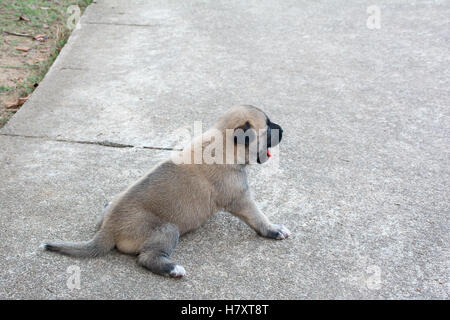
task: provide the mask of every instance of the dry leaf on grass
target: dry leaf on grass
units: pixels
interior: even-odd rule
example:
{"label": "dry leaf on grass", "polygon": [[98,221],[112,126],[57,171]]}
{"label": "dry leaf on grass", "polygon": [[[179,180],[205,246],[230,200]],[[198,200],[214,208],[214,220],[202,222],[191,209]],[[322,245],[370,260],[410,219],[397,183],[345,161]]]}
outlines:
{"label": "dry leaf on grass", "polygon": [[15,49],[17,50],[25,52],[27,52],[31,49],[23,47],[19,47],[17,48]]}
{"label": "dry leaf on grass", "polygon": [[18,109],[19,108],[27,101],[30,96],[29,94],[28,96],[16,99],[15,101],[8,103],[5,104],[6,108],[9,109],[13,109],[7,111],[16,112],[12,110],[14,109]]}
{"label": "dry leaf on grass", "polygon": [[3,34],[4,34],[16,36],[25,37],[33,37],[32,35],[20,33],[8,31],[5,31],[4,29]]}
{"label": "dry leaf on grass", "polygon": [[19,20],[22,20],[28,22],[31,20],[26,17],[22,15],[22,16],[19,17]]}
{"label": "dry leaf on grass", "polygon": [[47,36],[43,34],[40,34],[35,36],[34,35],[33,40],[41,41],[45,41],[47,38]]}
{"label": "dry leaf on grass", "polygon": [[21,106],[29,99],[30,95],[29,95],[25,97],[23,97],[18,99],[19,103],[19,106]]}
{"label": "dry leaf on grass", "polygon": [[6,103],[5,102],[5,107],[8,109],[15,108],[17,106],[18,100],[15,100],[17,101]]}
{"label": "dry leaf on grass", "polygon": [[37,58],[33,59],[35,60],[32,60],[31,64],[38,64],[44,61],[45,61],[45,59],[40,57]]}

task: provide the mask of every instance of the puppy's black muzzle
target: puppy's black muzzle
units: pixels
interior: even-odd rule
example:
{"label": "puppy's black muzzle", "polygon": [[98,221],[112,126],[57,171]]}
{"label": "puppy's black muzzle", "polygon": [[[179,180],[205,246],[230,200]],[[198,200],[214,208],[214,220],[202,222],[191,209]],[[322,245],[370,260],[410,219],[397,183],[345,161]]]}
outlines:
{"label": "puppy's black muzzle", "polygon": [[279,144],[282,138],[283,129],[279,125],[275,123],[270,122],[268,123],[267,142],[267,148],[273,147]]}
{"label": "puppy's black muzzle", "polygon": [[[282,138],[283,129],[278,124],[274,123],[269,120],[267,120],[267,135],[266,152],[265,154],[261,153],[261,156],[258,152],[257,159],[257,163],[261,164],[262,163],[267,161],[270,156],[270,151],[269,153],[268,149],[275,146],[279,144]],[[261,161],[261,157],[262,157],[264,161]]]}

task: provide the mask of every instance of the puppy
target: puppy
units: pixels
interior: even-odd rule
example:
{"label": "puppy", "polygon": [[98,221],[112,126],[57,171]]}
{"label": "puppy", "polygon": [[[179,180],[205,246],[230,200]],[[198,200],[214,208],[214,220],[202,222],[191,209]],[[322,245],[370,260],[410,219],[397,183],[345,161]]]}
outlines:
{"label": "puppy", "polygon": [[[275,239],[286,239],[290,233],[285,227],[271,223],[267,217],[258,209],[252,198],[247,179],[246,166],[251,163],[265,163],[270,156],[270,147],[277,145],[281,141],[283,129],[278,125],[272,122],[264,112],[254,106],[240,106],[231,109],[222,116],[214,126],[200,136],[195,138],[180,152],[174,154],[171,159],[160,163],[147,174],[114,199],[106,208],[98,230],[93,239],[82,243],[59,242],[47,242],[42,245],[47,250],[78,257],[93,257],[105,254],[115,247],[123,253],[138,255],[138,263],[156,274],[180,277],[185,276],[185,269],[171,260],[170,257],[181,235],[199,227],[218,211],[223,209],[240,218],[262,236]],[[207,154],[214,160],[207,159],[205,151],[211,151]]]}

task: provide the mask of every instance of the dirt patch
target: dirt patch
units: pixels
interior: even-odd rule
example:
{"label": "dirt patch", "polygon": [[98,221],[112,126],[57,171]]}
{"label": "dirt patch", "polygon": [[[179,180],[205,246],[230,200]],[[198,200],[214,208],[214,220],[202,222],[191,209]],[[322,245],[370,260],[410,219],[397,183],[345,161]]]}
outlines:
{"label": "dirt patch", "polygon": [[[28,92],[27,88],[34,72],[39,69],[39,64],[48,59],[48,53],[52,46],[52,43],[47,43],[44,49],[38,47],[38,45],[34,44],[32,39],[24,39],[21,37],[4,35],[3,40],[4,44],[0,49],[0,127],[16,112],[17,108],[7,108],[6,106],[11,104],[20,98],[26,96]],[[29,48],[28,52],[15,49],[14,47],[24,49]]]}
{"label": "dirt patch", "polygon": [[67,20],[71,14],[67,9],[72,5],[77,5],[81,12],[93,1],[87,0],[70,1],[66,0],[55,1],[41,0],[25,0],[21,1],[1,1],[0,6],[0,129],[20,107],[21,102],[32,93],[44,76],[66,42],[70,32],[66,25]]}

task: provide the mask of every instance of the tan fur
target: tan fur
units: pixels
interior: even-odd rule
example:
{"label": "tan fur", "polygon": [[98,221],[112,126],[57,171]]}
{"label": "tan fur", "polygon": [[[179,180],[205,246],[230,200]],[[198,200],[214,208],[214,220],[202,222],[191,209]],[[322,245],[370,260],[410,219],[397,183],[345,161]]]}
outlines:
{"label": "tan fur", "polygon": [[[219,210],[224,209],[239,217],[261,235],[278,239],[285,239],[290,233],[285,227],[272,224],[258,209],[252,199],[247,180],[246,164],[176,164],[170,159],[157,165],[147,174],[114,199],[107,208],[96,237],[91,241],[79,244],[69,243],[46,243],[45,247],[49,250],[77,256],[96,256],[107,252],[115,246],[120,252],[139,254],[139,263],[156,273],[179,277],[184,275],[184,269],[168,259],[178,240],[178,236],[198,228]],[[258,144],[258,153],[262,154],[266,152],[265,135],[267,117],[260,109],[250,106],[242,106],[231,109],[225,113],[210,130],[217,130],[223,133],[223,142],[232,144],[235,155],[237,147],[232,136],[225,136],[226,129],[236,129],[248,122],[259,135],[252,143]],[[200,137],[196,137],[178,156],[193,157],[194,147],[200,145],[203,150],[212,142],[206,138],[208,131]],[[248,152],[244,161],[248,164]],[[258,133],[261,128],[263,133]]]}

